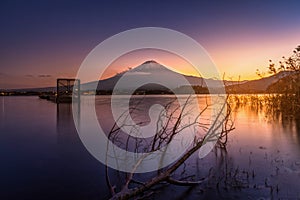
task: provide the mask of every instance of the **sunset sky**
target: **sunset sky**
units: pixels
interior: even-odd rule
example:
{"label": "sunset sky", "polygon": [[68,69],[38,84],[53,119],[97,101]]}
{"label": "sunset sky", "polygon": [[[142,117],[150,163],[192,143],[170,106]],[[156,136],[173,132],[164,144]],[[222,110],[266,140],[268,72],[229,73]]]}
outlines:
{"label": "sunset sky", "polygon": [[[226,72],[226,78],[257,79],[256,68],[266,72],[269,58],[277,62],[283,55],[288,56],[296,46],[300,44],[300,1],[263,1],[259,0],[245,1],[200,1],[57,1],[12,1],[0,1],[0,23],[1,27],[0,48],[0,89],[53,86],[57,77],[74,77],[83,60],[94,47],[107,38],[125,30],[141,27],[162,27],[177,30],[191,37],[200,43],[209,54],[221,73]],[[180,72],[193,75],[193,71],[189,70],[190,67],[183,62],[174,62],[173,56],[165,52],[149,51],[124,56],[117,60],[105,76],[110,76],[129,67],[134,67],[148,59],[154,59],[163,64],[173,67]]]}

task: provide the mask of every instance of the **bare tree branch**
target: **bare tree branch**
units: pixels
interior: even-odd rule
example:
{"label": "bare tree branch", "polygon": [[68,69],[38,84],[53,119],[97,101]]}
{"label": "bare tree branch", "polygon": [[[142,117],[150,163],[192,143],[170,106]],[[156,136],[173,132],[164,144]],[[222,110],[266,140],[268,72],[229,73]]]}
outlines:
{"label": "bare tree branch", "polygon": [[[187,108],[190,102],[190,96],[183,105],[182,107],[174,105],[174,100],[163,107],[166,109],[159,114],[159,118],[156,123],[156,133],[149,144],[146,140],[140,142],[148,145],[148,150],[149,152],[157,150],[164,146],[169,144],[173,139],[175,135],[181,132],[185,129],[195,125],[207,131],[207,135],[202,138],[195,136],[193,145],[175,162],[163,170],[158,170],[158,174],[151,179],[145,182],[141,182],[135,179],[134,178],[136,169],[147,155],[141,157],[135,165],[130,173],[128,173],[123,187],[119,192],[115,193],[115,187],[108,181],[110,187],[112,192],[112,199],[127,199],[141,195],[157,184],[164,182],[171,184],[185,186],[189,186],[203,183],[207,178],[196,181],[182,180],[177,180],[171,177],[174,172],[189,158],[207,142],[217,140],[220,147],[225,147],[227,141],[228,133],[234,129],[233,121],[231,121],[231,108],[227,101],[228,97],[227,96],[225,102],[222,106],[220,111],[211,124],[200,123],[199,119],[210,106],[208,103],[206,98],[206,106],[198,113],[194,119],[187,124],[182,124],[182,120],[187,117],[188,113],[192,111]],[[109,134],[112,140],[117,140],[117,132],[121,129],[114,127]],[[129,183],[137,183],[138,185],[133,188],[129,188]],[[128,136],[126,143],[126,148],[128,148],[129,143],[128,141],[130,136]],[[227,109],[225,115],[223,115],[223,109]],[[116,137],[111,137],[113,133]],[[162,121],[163,117],[167,120]],[[136,144],[139,142],[136,139]],[[210,125],[209,129],[206,128]]]}

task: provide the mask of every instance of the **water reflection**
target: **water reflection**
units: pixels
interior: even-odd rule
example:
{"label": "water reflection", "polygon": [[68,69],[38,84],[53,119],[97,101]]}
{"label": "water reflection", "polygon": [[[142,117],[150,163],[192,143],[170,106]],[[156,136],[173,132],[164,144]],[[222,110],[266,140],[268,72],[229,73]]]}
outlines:
{"label": "water reflection", "polygon": [[57,141],[59,152],[59,170],[60,188],[63,188],[64,192],[66,196],[78,199],[101,199],[103,196],[103,199],[108,198],[107,188],[105,184],[104,173],[105,171],[103,166],[89,154],[81,142],[76,130],[74,123],[71,104],[57,104]]}
{"label": "water reflection", "polygon": [[[236,102],[233,106],[235,109],[234,116],[236,129],[230,134],[226,152],[216,149],[208,156],[200,161],[200,170],[206,172],[203,176],[208,176],[207,170],[211,168],[213,171],[213,177],[206,183],[198,187],[194,188],[192,192],[189,192],[185,199],[221,199],[225,198],[230,199],[243,199],[249,197],[256,199],[264,198],[277,199],[281,198],[286,199],[294,198],[298,197],[300,193],[297,189],[300,183],[299,179],[300,173],[300,146],[299,133],[300,121],[296,118],[289,116],[272,109],[249,95],[244,95],[241,100],[248,100],[245,102]],[[190,172],[186,175],[192,175],[198,171],[194,168],[196,161],[192,159],[188,162],[185,171]],[[173,194],[180,193],[181,195],[185,191],[175,190]],[[168,194],[166,191],[164,194],[167,199]],[[258,98],[264,98],[263,96]]]}
{"label": "water reflection", "polygon": [[[57,105],[34,97],[1,97],[1,107],[0,111],[1,127],[0,154],[1,158],[0,183],[1,188],[0,199],[108,199],[109,193],[105,179],[105,167],[90,155],[80,141],[74,125],[71,104],[61,104]],[[293,118],[284,117],[280,114],[269,112],[262,106],[240,106],[235,112],[235,131],[230,133],[227,152],[215,150],[206,157],[200,160],[197,156],[193,157],[177,172],[176,176],[183,177],[194,176],[195,180],[212,175],[208,181],[194,188],[172,186],[156,189],[153,198],[162,199],[170,198],[170,194],[187,199],[225,198],[230,199],[235,198],[244,199],[248,197],[255,199],[263,198],[286,199],[294,199],[300,196],[299,186],[300,166],[300,122]],[[111,123],[105,115],[110,106],[106,96],[96,96],[96,103],[97,114],[99,119],[104,119],[103,124],[109,129]],[[111,176],[114,182],[125,177],[112,170]],[[151,174],[141,174],[141,179],[148,179]],[[142,115],[146,120],[148,115]]]}

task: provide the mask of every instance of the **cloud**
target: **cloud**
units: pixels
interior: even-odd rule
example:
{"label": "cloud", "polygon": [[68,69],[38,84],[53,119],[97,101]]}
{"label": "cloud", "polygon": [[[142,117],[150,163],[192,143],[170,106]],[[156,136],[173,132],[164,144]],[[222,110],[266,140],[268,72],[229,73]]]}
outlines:
{"label": "cloud", "polygon": [[28,74],[24,75],[24,77],[31,78],[37,77],[40,78],[48,78],[52,77],[52,75],[46,74],[32,75],[34,74]]}
{"label": "cloud", "polygon": [[29,78],[34,77],[34,75],[28,74],[24,76],[27,77],[31,77]]}
{"label": "cloud", "polygon": [[45,74],[41,74],[37,76],[40,78],[48,78],[53,76],[46,74]]}

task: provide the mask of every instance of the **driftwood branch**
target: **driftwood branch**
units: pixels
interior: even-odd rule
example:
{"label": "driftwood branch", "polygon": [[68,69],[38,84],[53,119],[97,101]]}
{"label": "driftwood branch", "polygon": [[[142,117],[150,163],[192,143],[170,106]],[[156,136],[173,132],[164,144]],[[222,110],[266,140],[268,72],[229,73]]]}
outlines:
{"label": "driftwood branch", "polygon": [[197,181],[187,181],[177,180],[170,177],[168,177],[167,181],[168,183],[180,186],[191,186],[198,185],[204,182],[206,179],[201,180]]}
{"label": "driftwood branch", "polygon": [[[194,143],[190,149],[186,152],[176,161],[174,163],[163,170],[158,170],[158,174],[156,176],[145,182],[141,182],[134,179],[135,171],[141,161],[139,161],[133,169],[132,172],[127,174],[125,182],[122,188],[119,192],[115,192],[115,187],[110,183],[108,175],[108,168],[106,174],[108,183],[111,191],[112,199],[129,199],[134,197],[138,197],[142,195],[154,186],[163,182],[176,185],[185,186],[191,186],[203,183],[208,177],[197,181],[179,180],[172,178],[172,174],[189,158],[207,142],[213,140],[218,136],[218,144],[222,144],[219,146],[225,147],[227,141],[228,133],[234,129],[233,122],[230,117],[231,115],[231,108],[226,101],[222,108],[222,109],[209,129],[206,130],[210,133],[203,138],[194,137]],[[186,117],[184,111],[189,103],[189,99],[185,103],[183,107],[180,111],[178,111],[179,107],[175,107],[168,115],[166,121],[163,125],[162,129],[158,130],[153,139],[148,145],[148,151],[154,151],[165,145],[169,144],[176,135],[184,129],[196,124],[200,127],[205,125],[200,123],[199,119],[203,112],[208,109],[209,106],[207,102],[205,107],[196,117],[196,118],[187,125],[180,126],[184,117]],[[113,139],[117,138],[116,133],[120,131],[120,127],[115,127],[115,125],[109,134],[109,138]],[[134,183],[138,185],[133,188],[129,188],[129,183]],[[170,108],[173,102],[164,106],[166,110]],[[158,118],[157,127],[163,123]],[[225,116],[222,116],[223,109],[227,109]],[[126,147],[127,149],[128,141],[130,136],[128,136]],[[166,113],[160,113],[160,117]],[[221,127],[221,131],[217,132]],[[224,119],[220,120],[221,116]]]}

